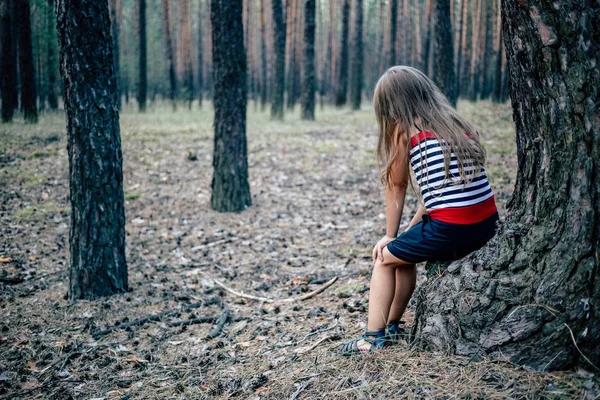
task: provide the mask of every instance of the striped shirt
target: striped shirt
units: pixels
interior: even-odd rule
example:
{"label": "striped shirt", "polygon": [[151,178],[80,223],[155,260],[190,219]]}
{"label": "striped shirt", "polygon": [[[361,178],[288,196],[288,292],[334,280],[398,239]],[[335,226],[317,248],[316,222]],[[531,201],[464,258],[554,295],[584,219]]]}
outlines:
{"label": "striped shirt", "polygon": [[463,162],[466,178],[471,180],[467,183],[455,184],[454,182],[460,181],[460,171],[455,152],[450,152],[449,179],[446,174],[443,149],[437,138],[431,132],[422,132],[411,138],[410,162],[420,189],[421,195],[428,213],[432,219],[455,224],[471,224],[480,222],[493,215],[497,210],[492,190],[483,167],[478,171],[467,161]]}

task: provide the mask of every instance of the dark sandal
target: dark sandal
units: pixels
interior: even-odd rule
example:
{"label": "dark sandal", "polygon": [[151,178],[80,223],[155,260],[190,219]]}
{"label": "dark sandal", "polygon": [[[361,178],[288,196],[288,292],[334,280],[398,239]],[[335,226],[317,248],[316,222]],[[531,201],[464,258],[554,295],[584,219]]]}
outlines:
{"label": "dark sandal", "polygon": [[403,321],[395,321],[386,325],[387,332],[385,337],[388,342],[392,343],[396,343],[405,338],[406,334],[404,324],[406,323]]}
{"label": "dark sandal", "polygon": [[358,348],[358,344],[361,340],[365,341],[371,345],[368,351],[370,354],[376,349],[381,349],[387,346],[386,334],[385,333],[385,328],[382,328],[376,331],[366,331],[363,335],[351,340],[344,343],[340,346],[339,350],[342,355],[351,355],[356,354],[364,352]]}

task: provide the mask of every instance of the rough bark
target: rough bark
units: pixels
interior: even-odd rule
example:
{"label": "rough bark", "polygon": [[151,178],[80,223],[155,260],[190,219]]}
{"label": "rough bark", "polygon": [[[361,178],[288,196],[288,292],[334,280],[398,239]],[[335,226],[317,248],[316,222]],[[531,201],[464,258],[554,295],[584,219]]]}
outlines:
{"label": "rough bark", "polygon": [[359,110],[361,105],[363,81],[364,81],[364,73],[363,69],[364,59],[363,26],[363,0],[356,0],[355,19],[353,47],[354,51],[352,62],[352,78],[350,92],[350,99],[352,110]]}
{"label": "rough bark", "polygon": [[214,92],[215,125],[212,188],[211,206],[215,211],[226,212],[242,211],[252,203],[248,181],[248,171],[246,129],[247,66],[242,23],[243,0],[211,0],[211,12],[213,48]]}
{"label": "rough bark", "polygon": [[21,77],[20,81],[21,87],[21,104],[23,111],[25,121],[31,123],[37,123],[38,119],[37,100],[34,62],[32,44],[30,0],[15,0],[15,19],[17,28],[18,46],[19,69]]}
{"label": "rough bark", "polygon": [[10,0],[2,0],[1,8],[2,18],[1,34],[2,48],[2,63],[0,72],[1,76],[2,110],[2,122],[12,122],[16,105],[14,101],[17,89],[16,74],[12,73],[17,61],[17,56],[12,45],[13,37],[15,33],[12,28],[14,26],[12,21],[13,17]]}
{"label": "rough bark", "polygon": [[598,95],[600,71],[596,58],[600,51],[598,36],[600,24],[600,4],[593,0],[557,3],[540,0],[517,2],[504,0],[502,4],[504,16],[503,27],[510,77],[510,89],[517,135],[518,175],[506,220],[497,235],[485,248],[448,266],[429,264],[430,278],[419,292],[414,334],[422,347],[476,357],[485,355],[505,359],[540,370],[561,369],[576,365],[591,369],[590,362],[600,365],[600,331],[599,318],[600,290],[599,277],[600,199],[600,101]]}
{"label": "rough bark", "polygon": [[388,68],[396,65],[396,49],[397,27],[398,4],[398,0],[390,0],[390,21],[389,30],[390,34],[389,45]]}
{"label": "rough bark", "polygon": [[122,292],[128,289],[125,253],[125,224],[120,133],[109,14],[107,0],[58,0],[57,28],[59,37],[61,73],[63,80],[67,125],[71,211],[70,248],[70,299],[90,298]]}
{"label": "rough bark", "polygon": [[140,112],[145,112],[147,99],[147,48],[146,25],[146,0],[139,0],[139,23],[138,27],[139,41],[139,63],[138,70],[139,74],[138,91],[137,102],[138,100],[138,108]]}
{"label": "rough bark", "polygon": [[453,106],[456,106],[457,95],[456,90],[456,80],[454,68],[453,55],[452,30],[450,20],[450,0],[433,0],[434,4],[434,19],[436,27],[433,42],[434,49],[433,78],[434,81],[445,95]]}
{"label": "rough bark", "polygon": [[304,73],[302,83],[302,106],[301,115],[302,119],[311,120],[315,120],[315,93],[317,88],[316,84],[315,69],[315,24],[316,0],[304,0],[305,13],[304,36]]}
{"label": "rough bark", "polygon": [[337,79],[336,86],[336,95],[335,104],[337,107],[341,107],[345,105],[347,101],[348,79],[348,51],[349,53],[348,44],[350,12],[350,0],[344,0],[342,14],[342,31],[341,46]]}
{"label": "rough bark", "polygon": [[176,109],[177,87],[177,81],[175,67],[174,62],[175,62],[170,19],[170,11],[169,0],[162,0],[164,19],[165,38],[166,46],[166,50],[168,62],[168,70],[170,86],[169,98],[170,98],[174,110]]}
{"label": "rough bark", "polygon": [[50,110],[58,110],[57,67],[58,63],[57,56],[56,19],[54,8],[55,0],[48,0],[47,17],[47,23],[48,29],[47,38],[48,42],[47,47],[47,63],[46,67],[48,80],[47,85],[47,97]]}
{"label": "rough bark", "polygon": [[275,55],[274,60],[274,72],[272,86],[271,111],[271,117],[274,119],[283,120],[284,114],[285,69],[285,54],[286,32],[286,26],[283,14],[282,4],[281,0],[273,0],[272,7],[273,14],[274,40]]}

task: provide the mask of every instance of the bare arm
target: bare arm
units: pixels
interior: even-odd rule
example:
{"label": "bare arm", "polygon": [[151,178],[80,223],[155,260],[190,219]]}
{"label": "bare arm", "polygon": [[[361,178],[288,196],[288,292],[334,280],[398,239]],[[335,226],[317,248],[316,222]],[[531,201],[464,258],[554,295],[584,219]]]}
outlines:
{"label": "bare arm", "polygon": [[414,216],[405,231],[407,231],[413,226],[421,221],[424,214],[426,214],[426,210],[425,206],[421,204],[418,208]]}

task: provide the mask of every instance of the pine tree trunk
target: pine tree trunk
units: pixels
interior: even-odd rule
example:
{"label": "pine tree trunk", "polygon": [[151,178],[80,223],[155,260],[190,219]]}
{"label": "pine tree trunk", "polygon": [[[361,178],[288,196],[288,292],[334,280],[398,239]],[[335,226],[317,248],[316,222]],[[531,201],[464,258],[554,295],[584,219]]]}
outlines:
{"label": "pine tree trunk", "polygon": [[17,86],[16,77],[13,73],[13,69],[17,62],[17,55],[14,51],[12,44],[15,32],[13,30],[13,11],[11,7],[10,0],[2,0],[1,6],[2,22],[1,31],[2,51],[1,81],[2,107],[2,123],[12,122],[16,105],[14,102],[16,96]]}
{"label": "pine tree trunk", "polygon": [[181,15],[180,36],[181,41],[180,45],[182,61],[182,73],[184,93],[184,102],[186,99],[190,110],[194,99],[194,84],[193,67],[191,41],[192,32],[191,29],[191,10],[189,0],[181,0],[179,4],[179,10]]}
{"label": "pine tree trunk", "polygon": [[116,79],[116,83],[118,96],[118,106],[121,110],[121,96],[120,67],[120,55],[119,51],[120,37],[120,27],[121,21],[119,20],[117,12],[120,6],[119,3],[123,0],[110,0],[110,6],[111,28],[113,46],[114,66],[114,71]]}
{"label": "pine tree trunk", "polygon": [[307,120],[315,120],[315,93],[316,89],[315,70],[315,24],[316,0],[304,0],[305,17],[304,30],[304,74],[302,82],[303,89],[302,92],[302,103],[301,118]]}
{"label": "pine tree trunk", "polygon": [[54,10],[54,0],[48,0],[47,19],[48,32],[47,37],[48,42],[47,47],[47,62],[48,92],[48,102],[50,110],[58,110],[58,104],[57,73],[57,67],[58,63],[57,58],[56,18]]}
{"label": "pine tree trunk", "polygon": [[335,104],[337,107],[341,107],[345,105],[347,101],[348,79],[348,50],[349,21],[350,17],[350,0],[344,0],[342,14],[342,30],[341,47],[337,81],[336,84],[336,97]]}
{"label": "pine tree trunk", "polygon": [[426,0],[426,8],[424,20],[424,26],[423,51],[423,72],[428,75],[431,68],[431,40],[433,27],[432,10],[432,0]]}
{"label": "pine tree trunk", "polygon": [[[503,32],[509,64],[511,96],[517,137],[518,167],[517,179],[506,220],[497,235],[487,246],[462,260],[448,265],[428,265],[429,272],[441,268],[419,291],[414,330],[418,342],[422,347],[475,357],[486,356],[508,360],[540,370],[562,369],[577,365],[591,369],[589,362],[599,365],[600,361],[600,283],[595,281],[599,277],[600,227],[600,136],[598,87],[600,68],[594,60],[600,52],[600,43],[596,34],[600,21],[600,4],[593,0],[557,3],[540,0],[529,0],[526,8],[523,3],[504,0],[503,5]],[[565,23],[573,15],[580,16],[577,24]]]}
{"label": "pine tree trunk", "polygon": [[452,33],[450,21],[450,9],[449,2],[452,0],[433,0],[434,5],[435,35],[433,39],[434,52],[433,75],[433,80],[445,95],[453,106],[456,106],[457,95],[456,90],[456,82],[453,58]]}
{"label": "pine tree trunk", "polygon": [[32,43],[30,5],[30,0],[15,0],[15,13],[17,29],[18,46],[19,69],[21,76],[21,104],[23,109],[25,121],[29,123],[37,123],[38,119],[37,101],[35,73]]}
{"label": "pine tree trunk", "polygon": [[60,48],[61,73],[63,80],[68,142],[71,214],[70,247],[70,259],[71,267],[69,296],[71,300],[101,296],[124,292],[128,289],[125,253],[125,224],[120,133],[109,14],[107,0],[58,0],[57,26]]}
{"label": "pine tree trunk", "polygon": [[198,78],[197,76],[198,91],[197,89],[198,95],[199,107],[202,107],[204,87],[203,76],[203,61],[204,63],[203,54],[203,28],[204,26],[202,22],[203,20],[203,14],[202,10],[203,0],[198,0],[198,41],[197,45],[198,51]]}
{"label": "pine tree trunk", "polygon": [[146,111],[147,93],[147,51],[146,28],[146,0],[139,0],[139,23],[138,27],[139,41],[139,63],[138,70],[139,74],[138,93],[137,99],[139,111],[144,112]]}
{"label": "pine tree trunk", "polygon": [[479,94],[479,81],[480,73],[479,69],[480,47],[480,37],[479,33],[480,31],[482,0],[474,0],[472,14],[471,55],[471,59],[469,77],[469,97],[471,101],[476,101]]}
{"label": "pine tree trunk", "polygon": [[266,107],[267,99],[267,51],[266,38],[265,19],[265,15],[266,11],[264,3],[265,0],[260,0],[260,35],[261,57],[261,89],[260,93],[261,105],[261,110],[264,111]]}
{"label": "pine tree trunk", "polygon": [[361,105],[363,81],[364,81],[364,73],[363,69],[364,59],[363,26],[363,0],[356,0],[355,18],[355,23],[354,30],[355,34],[353,42],[354,53],[352,61],[352,78],[350,96],[351,105],[353,110],[359,110]]}
{"label": "pine tree trunk", "polygon": [[169,0],[162,0],[163,9],[164,17],[164,23],[166,47],[167,56],[168,62],[168,68],[170,87],[170,91],[169,96],[173,106],[174,111],[177,107],[176,103],[177,93],[177,81],[175,68],[174,61],[174,56],[172,36],[171,26],[170,19],[170,13]]}
{"label": "pine tree trunk", "polygon": [[271,116],[274,119],[283,120],[284,112],[283,108],[284,102],[285,80],[285,54],[286,32],[286,26],[283,14],[282,4],[281,0],[273,0],[272,9],[273,13],[274,41],[275,54],[274,63],[274,79],[272,83]]}
{"label": "pine tree trunk", "polygon": [[252,203],[248,181],[248,171],[246,129],[247,66],[242,23],[243,0],[211,0],[211,11],[213,50],[215,126],[212,189],[211,206],[215,211],[230,212],[242,211]]}
{"label": "pine tree trunk", "polygon": [[457,56],[455,60],[456,70],[455,68],[456,84],[456,96],[459,97],[461,93],[463,59],[465,55],[466,40],[467,14],[467,0],[461,0],[461,8],[459,25],[458,30],[458,39],[456,42],[458,48],[456,52]]}
{"label": "pine tree trunk", "polygon": [[397,27],[398,4],[398,0],[390,0],[390,18],[389,33],[390,31],[389,45],[388,68],[396,65],[397,58],[396,51]]}

